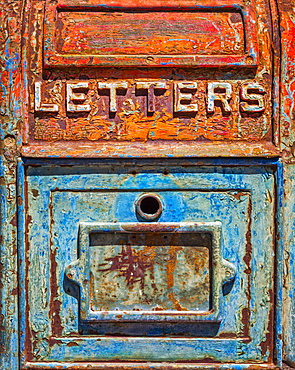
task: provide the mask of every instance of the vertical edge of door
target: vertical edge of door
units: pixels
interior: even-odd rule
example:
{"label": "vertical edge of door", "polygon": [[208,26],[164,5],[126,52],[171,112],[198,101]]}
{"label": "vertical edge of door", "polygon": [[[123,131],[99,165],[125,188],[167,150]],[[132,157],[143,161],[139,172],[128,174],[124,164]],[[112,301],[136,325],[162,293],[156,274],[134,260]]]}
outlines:
{"label": "vertical edge of door", "polygon": [[294,18],[295,0],[275,0],[278,12],[279,27],[277,31],[277,36],[280,41],[280,84],[278,87],[280,95],[280,113],[279,117],[280,133],[280,145],[283,156],[284,170],[280,176],[284,186],[283,191],[282,207],[281,209],[282,215],[279,226],[279,232],[277,237],[278,243],[282,243],[281,263],[283,263],[283,335],[283,360],[291,366],[295,367],[295,219],[294,215],[295,207],[295,159],[294,150],[295,137],[294,114],[293,106],[295,97],[293,84],[294,78],[294,64],[295,52],[294,35],[295,25]]}
{"label": "vertical edge of door", "polygon": [[20,142],[20,128],[22,116],[22,93],[21,82],[22,78],[21,61],[22,13],[23,0],[16,0],[10,1],[0,0],[1,14],[0,45],[0,90],[1,94],[0,105],[0,369],[5,370],[19,370],[19,360],[18,353],[19,349],[18,320],[18,274],[17,251],[17,217],[16,174],[19,140]]}
{"label": "vertical edge of door", "polygon": [[292,165],[286,165],[284,169],[284,187],[283,210],[283,243],[284,263],[283,300],[284,304],[283,308],[284,350],[284,360],[291,366],[295,367],[295,220],[294,216],[295,204],[295,166],[291,164]]}

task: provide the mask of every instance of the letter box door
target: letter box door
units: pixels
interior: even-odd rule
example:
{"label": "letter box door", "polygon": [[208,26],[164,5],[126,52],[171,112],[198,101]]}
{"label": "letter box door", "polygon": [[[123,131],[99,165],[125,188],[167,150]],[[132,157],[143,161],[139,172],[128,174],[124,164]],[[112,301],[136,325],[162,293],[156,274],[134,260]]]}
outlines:
{"label": "letter box door", "polygon": [[272,78],[278,78],[272,51],[273,26],[270,11],[274,6],[266,0],[141,0],[136,3],[130,0],[30,0],[24,7],[23,43],[24,117],[18,184],[19,200],[18,226],[20,275],[20,325],[21,369],[174,369],[275,369],[280,361],[280,350],[275,325],[281,322],[275,310],[275,220],[277,209],[278,127],[275,113],[277,97]]}
{"label": "letter box door", "polygon": [[130,362],[181,362],[196,368],[218,367],[221,363],[242,364],[263,363],[271,369],[274,359],[273,345],[274,337],[274,247],[273,243],[275,196],[274,172],[271,167],[188,166],[147,163],[142,166],[120,162],[58,165],[42,162],[26,161],[24,175],[25,216],[20,212],[25,238],[21,247],[23,290],[21,303],[22,355],[22,367],[48,369],[58,363],[61,368],[100,368],[106,360],[112,368]]}

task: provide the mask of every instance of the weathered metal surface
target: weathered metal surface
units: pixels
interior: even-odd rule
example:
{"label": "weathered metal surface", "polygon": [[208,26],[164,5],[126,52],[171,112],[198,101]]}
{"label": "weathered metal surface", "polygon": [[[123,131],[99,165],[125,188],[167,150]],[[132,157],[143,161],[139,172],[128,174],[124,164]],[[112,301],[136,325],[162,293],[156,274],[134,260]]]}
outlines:
{"label": "weathered metal surface", "polygon": [[[289,200],[294,198],[295,182],[294,171],[294,165],[290,165],[285,168],[284,178],[285,183],[283,223],[284,256],[284,318],[283,322],[284,334],[284,358],[289,365],[295,366],[295,322],[294,318],[295,308],[295,260],[294,237],[295,226],[294,221],[294,202]],[[292,214],[292,217],[288,216]]]}
{"label": "weathered metal surface", "polygon": [[284,199],[283,222],[280,235],[283,241],[284,254],[283,258],[284,262],[284,308],[283,315],[284,319],[283,323],[284,333],[284,359],[291,365],[295,366],[295,323],[294,319],[295,311],[295,303],[294,254],[294,232],[295,228],[294,221],[294,140],[294,61],[295,54],[294,43],[294,34],[295,24],[294,13],[295,3],[293,0],[289,1],[280,0],[278,3],[280,25],[281,47],[281,86],[280,115],[280,142],[282,154],[285,162],[290,164],[285,166],[284,174],[282,174],[285,184]]}
{"label": "weathered metal surface", "polygon": [[0,1],[0,118],[0,368],[4,370],[18,369],[18,314],[17,310],[18,304],[17,299],[18,295],[17,274],[17,244],[16,189],[16,160],[18,153],[18,133],[20,129],[22,116],[21,97],[21,90],[19,85],[21,81],[20,45],[21,35],[21,19],[22,1]]}
{"label": "weathered metal surface", "polygon": [[[146,370],[150,369],[163,370],[193,370],[197,369],[196,364],[184,364],[162,363],[140,363],[136,362],[132,363],[122,363],[118,362],[114,363],[103,363],[99,364],[95,363],[85,363],[81,362],[76,364],[68,363],[64,366],[60,365],[60,363],[52,363],[51,369],[61,369],[82,370],[86,369],[97,370],[114,370],[119,368],[123,370]],[[251,364],[249,365],[241,364],[234,365],[234,369],[239,370],[257,370],[261,369],[270,370],[279,370],[279,367],[271,365],[263,365]],[[229,369],[233,367],[226,367],[222,364],[211,365],[209,364],[200,364],[200,368],[206,370],[225,369]],[[23,368],[27,370],[41,369],[43,370],[49,368],[47,363],[41,363],[39,364],[29,364]],[[283,367],[284,370],[290,370],[290,367]]]}
{"label": "weathered metal surface", "polygon": [[200,4],[190,0],[182,1],[168,1],[164,3],[158,0],[133,2],[129,1],[105,1],[102,5],[95,1],[79,2],[62,0],[57,3],[47,2],[45,21],[45,34],[44,55],[46,67],[66,66],[70,63],[77,66],[84,64],[92,66],[112,66],[116,65],[127,66],[143,65],[156,66],[186,65],[195,66],[236,65],[257,66],[258,58],[257,32],[255,28],[256,16],[254,1],[236,3],[232,0],[222,1],[203,0]]}
{"label": "weathered metal surface", "polygon": [[[46,35],[50,32],[49,29],[60,24],[60,29],[50,35],[50,44],[52,48],[52,40],[55,47],[51,53],[51,57],[47,56],[49,65],[55,65],[54,54],[71,55],[79,55],[79,65],[83,55],[149,55],[153,54],[160,55],[197,54],[213,55],[244,54],[244,33],[242,16],[239,11],[216,13],[199,11],[196,15],[196,11],[168,11],[156,9],[151,11],[144,9],[139,13],[140,9],[136,8],[136,12],[130,12],[131,8],[123,8],[123,3],[122,11],[106,12],[104,8],[99,9],[94,12],[87,9],[83,11],[63,8],[59,9],[56,20],[51,16],[46,19],[47,30]],[[52,13],[55,14],[56,9],[54,5]],[[227,39],[223,38],[226,33]]]}
{"label": "weathered metal surface", "polygon": [[[294,96],[294,0],[207,1],[131,1],[107,0],[103,3],[95,1],[12,0],[1,4],[0,52],[1,69],[0,254],[1,301],[0,306],[0,366],[2,370],[37,369],[277,369],[281,364],[283,339],[285,361],[295,366],[294,277]],[[209,224],[220,221],[223,237],[219,247],[189,246],[185,238],[168,236],[167,245],[154,243],[159,235],[150,229],[155,225]],[[79,242],[79,224],[107,226],[114,230],[131,222],[134,227],[126,240],[122,233],[111,231],[106,239],[94,233],[83,251]],[[221,160],[217,168],[212,161],[184,162],[181,157],[281,157],[281,161],[231,161]],[[78,160],[54,162],[53,157],[136,157],[138,162]],[[221,285],[218,273],[221,261],[228,261],[236,272],[235,279]],[[145,196],[160,199],[161,207],[154,212],[141,210]],[[75,260],[79,261],[79,289],[66,268]],[[142,157],[177,157],[163,164],[143,161]],[[51,161],[19,158],[19,168],[16,176],[16,162],[20,152],[25,157],[51,157]],[[21,290],[17,289],[17,254],[20,266],[18,277]],[[17,296],[22,320],[18,328]],[[212,293],[216,281],[218,294]],[[284,319],[282,329],[282,298]],[[18,342],[21,347],[19,364]],[[118,307],[116,317],[111,316]]]}
{"label": "weathered metal surface", "polygon": [[[114,363],[103,363],[99,364],[95,363],[85,363],[81,362],[76,364],[68,363],[63,367],[60,363],[52,363],[51,367],[48,367],[48,364],[44,363],[36,364],[29,364],[23,368],[26,370],[45,369],[61,369],[82,370],[86,369],[97,370],[113,370],[117,369],[128,370],[146,370],[150,369],[163,370],[194,370],[198,368],[195,364],[184,364],[162,363],[140,363],[136,362],[132,363],[122,363],[118,362]],[[257,370],[261,369],[270,370],[279,370],[279,367],[272,365],[263,365],[252,364],[248,365],[242,364],[234,364],[234,369],[239,370]],[[201,369],[207,370],[224,369],[232,369],[233,367],[229,366],[225,367],[225,365],[221,364],[214,365],[206,364],[200,364],[199,367]],[[284,367],[284,370],[291,370],[287,367]]]}
{"label": "weathered metal surface", "polygon": [[[274,177],[271,169],[256,168],[196,167],[170,167],[168,175],[166,166],[157,168],[147,164],[143,168],[135,166],[123,168],[120,164],[102,164],[92,167],[29,166],[27,170],[26,206],[27,210],[26,224],[27,243],[24,252],[27,278],[24,288],[22,323],[27,338],[23,345],[24,364],[48,361],[133,361],[194,361],[197,368],[198,362],[273,363],[273,289],[274,267],[273,253],[274,211]],[[167,321],[162,322],[152,318],[153,327],[145,320],[133,324],[120,319],[120,315],[129,315],[119,311],[115,322],[106,316],[106,321],[83,322],[83,318],[79,319],[79,296],[76,286],[64,277],[66,266],[79,257],[78,242],[80,220],[95,223],[97,219],[107,227],[117,228],[129,222],[141,232],[166,223],[220,221],[222,226],[221,256],[235,266],[237,273],[232,286],[224,285],[222,294],[219,287],[219,322],[206,323],[198,318],[187,323],[180,320],[177,325]],[[158,221],[147,224],[137,220],[136,203],[140,195],[152,189],[159,189],[155,192],[163,202],[163,210]],[[105,263],[104,254],[88,260],[92,267],[100,260],[102,270]],[[214,271],[216,261],[211,257],[211,275],[214,282],[219,270]],[[89,297],[95,302],[94,293],[80,295],[81,299]],[[124,296],[119,296],[118,305],[124,303]],[[121,271],[126,273],[126,267],[123,263]],[[98,243],[93,235],[91,243]],[[81,261],[80,268],[84,270],[85,266]],[[192,270],[181,268],[188,273]],[[99,311],[94,312],[98,319]]]}
{"label": "weathered metal surface", "polygon": [[[200,80],[176,82],[172,83],[166,80],[154,81],[150,80],[144,81],[125,80],[104,82],[93,80],[81,82],[76,80],[67,83],[53,82],[42,84],[36,81],[35,88],[35,112],[44,115],[36,118],[36,122],[34,138],[38,140],[52,141],[65,140],[87,140],[94,141],[99,140],[134,141],[145,142],[149,140],[185,140],[183,141],[202,139],[213,140],[249,140],[256,141],[270,138],[270,105],[266,106],[265,100],[269,99],[264,84],[252,82],[243,83],[234,81],[221,81],[209,83]],[[54,98],[55,103],[44,103],[43,93]],[[60,113],[65,116],[61,121]],[[193,114],[193,118],[185,116]],[[65,93],[67,99],[62,99]],[[218,110],[222,117],[218,117]],[[58,116],[52,118],[53,113]],[[60,125],[65,126],[63,130]]]}
{"label": "weathered metal surface", "polygon": [[166,321],[173,322],[205,320],[212,320],[219,321],[220,301],[222,294],[222,285],[231,283],[234,278],[236,271],[234,265],[221,258],[221,230],[222,224],[218,222],[204,223],[159,223],[154,224],[138,223],[84,223],[79,224],[79,259],[69,265],[66,270],[66,277],[80,286],[80,319],[87,321]]}
{"label": "weathered metal surface", "polygon": [[293,162],[294,150],[294,73],[294,57],[295,53],[294,46],[294,8],[295,4],[294,1],[287,1],[279,0],[278,4],[280,20],[281,44],[281,94],[280,117],[281,119],[280,123],[281,131],[281,148],[284,156],[289,162]]}
{"label": "weathered metal surface", "polygon": [[175,0],[163,3],[159,1],[141,1],[137,3],[106,0],[102,5],[95,1],[79,2],[72,0],[48,1],[32,1],[26,29],[28,34],[25,58],[26,62],[28,113],[22,152],[25,156],[83,156],[87,157],[108,156],[188,156],[206,155],[274,156],[278,154],[276,147],[276,128],[272,120],[273,68],[271,49],[272,27],[268,4],[264,1],[203,1],[199,3],[189,0],[180,2]]}

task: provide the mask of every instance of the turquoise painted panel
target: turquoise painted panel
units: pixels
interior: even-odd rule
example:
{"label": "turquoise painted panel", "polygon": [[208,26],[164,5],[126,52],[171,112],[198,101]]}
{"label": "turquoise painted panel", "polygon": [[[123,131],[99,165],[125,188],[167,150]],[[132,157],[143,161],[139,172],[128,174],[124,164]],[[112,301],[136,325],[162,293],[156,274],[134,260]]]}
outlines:
{"label": "turquoise painted panel", "polygon": [[284,358],[290,365],[295,366],[295,247],[294,243],[295,239],[295,220],[294,216],[295,208],[294,202],[295,196],[295,171],[294,164],[290,165],[286,165],[284,169],[285,187],[283,201],[283,222],[280,229],[284,247],[283,252],[284,269],[284,287],[283,294],[284,304],[283,317],[284,339]]}
{"label": "turquoise painted panel", "polygon": [[21,0],[1,1],[0,22],[0,145],[0,370],[18,370],[19,364],[18,301],[18,271],[17,248],[17,218],[16,173],[18,150],[20,142],[20,128],[23,117],[22,104],[23,98],[22,94],[24,86],[22,79],[21,54],[22,19],[24,2]]}
{"label": "turquoise painted panel", "polygon": [[[25,363],[92,361],[191,361],[225,363],[273,363],[274,323],[273,319],[274,301],[274,235],[275,185],[274,174],[271,167],[232,167],[214,166],[192,167],[171,166],[168,173],[164,167],[154,165],[140,166],[124,166],[115,162],[110,166],[27,166],[26,171],[26,227],[27,239],[22,271],[28,277],[22,308],[22,327],[25,333],[22,346]],[[136,225],[199,223],[217,223],[221,225],[222,237],[220,244],[220,257],[235,267],[236,275],[231,284],[224,284],[221,291],[218,322],[207,322],[195,318],[189,322],[145,322],[124,323],[119,317],[117,322],[99,320],[88,323],[79,318],[79,288],[65,276],[68,266],[82,255],[79,249],[79,226],[84,222],[93,224],[122,225],[129,223]],[[155,222],[143,221],[137,211],[138,199],[146,194],[153,194],[162,200],[162,209]],[[208,267],[212,274],[214,267]]]}

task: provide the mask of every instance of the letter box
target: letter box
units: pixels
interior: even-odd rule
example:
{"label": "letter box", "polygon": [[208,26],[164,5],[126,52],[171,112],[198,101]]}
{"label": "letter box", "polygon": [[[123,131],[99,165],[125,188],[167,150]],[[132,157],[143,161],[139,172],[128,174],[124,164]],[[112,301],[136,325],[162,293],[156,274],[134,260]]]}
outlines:
{"label": "letter box", "polygon": [[295,205],[294,134],[294,33],[295,5],[294,1],[256,0],[101,0],[14,0],[3,5],[2,47],[1,156],[1,234],[0,364],[2,370],[69,369],[118,370],[145,369],[204,370],[281,369],[295,364],[295,287],[294,209]]}

